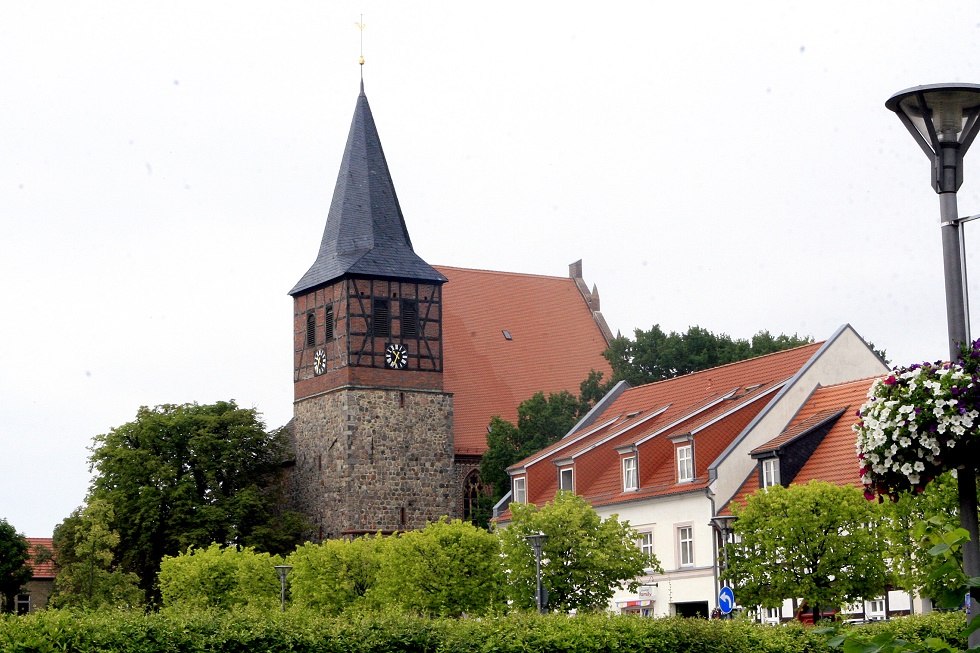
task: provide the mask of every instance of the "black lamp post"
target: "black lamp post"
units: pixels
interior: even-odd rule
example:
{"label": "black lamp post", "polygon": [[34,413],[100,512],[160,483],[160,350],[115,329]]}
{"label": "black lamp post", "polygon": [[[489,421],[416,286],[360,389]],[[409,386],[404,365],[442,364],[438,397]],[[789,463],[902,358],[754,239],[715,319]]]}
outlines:
{"label": "black lamp post", "polygon": [[542,532],[525,536],[525,539],[529,542],[533,549],[535,554],[536,568],[536,606],[539,613],[544,613],[545,609],[545,603],[543,595],[543,591],[541,569],[541,562],[542,548],[548,537]]}
{"label": "black lamp post", "polygon": [[[932,186],[939,195],[950,361],[959,358],[961,346],[970,342],[969,310],[962,228],[963,219],[958,218],[956,193],[963,181],[962,164],[964,156],[980,130],[980,84],[932,84],[907,89],[893,95],[886,103],[886,107],[895,112],[932,163]],[[978,532],[976,465],[970,456],[964,456],[965,468],[957,475],[961,526],[970,534],[970,542],[963,547],[964,571],[968,577],[980,577],[980,552]],[[973,589],[966,617],[971,618],[980,596],[980,592]],[[980,631],[970,634],[969,643],[971,648],[980,644]]]}
{"label": "black lamp post", "polygon": [[286,579],[287,575],[292,568],[292,566],[286,565],[276,565],[275,568],[278,574],[281,586],[281,610],[285,613],[286,605]]}

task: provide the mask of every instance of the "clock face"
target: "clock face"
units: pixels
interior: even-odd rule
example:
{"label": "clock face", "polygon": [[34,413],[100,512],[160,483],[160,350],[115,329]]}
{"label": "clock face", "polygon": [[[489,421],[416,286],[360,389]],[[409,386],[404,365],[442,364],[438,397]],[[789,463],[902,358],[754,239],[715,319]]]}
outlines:
{"label": "clock face", "polygon": [[397,343],[389,343],[385,349],[385,366],[391,369],[405,369],[408,363],[408,352],[404,345]]}
{"label": "clock face", "polygon": [[322,349],[318,349],[314,354],[313,363],[313,370],[315,375],[321,375],[326,371],[327,365],[327,358],[325,353]]}

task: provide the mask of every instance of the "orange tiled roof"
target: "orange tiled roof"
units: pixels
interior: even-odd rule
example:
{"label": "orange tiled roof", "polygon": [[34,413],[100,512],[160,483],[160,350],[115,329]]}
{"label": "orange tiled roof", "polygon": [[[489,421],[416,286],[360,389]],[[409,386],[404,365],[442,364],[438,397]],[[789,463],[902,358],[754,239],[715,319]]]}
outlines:
{"label": "orange tiled roof", "polygon": [[[529,500],[542,504],[553,497],[557,482],[555,461],[574,459],[575,491],[595,505],[696,490],[707,485],[708,467],[775,395],[776,391],[815,355],[823,343],[808,345],[626,390],[596,417],[592,423],[542,451],[514,465],[511,469],[525,467]],[[695,478],[693,482],[676,483],[673,438],[693,433]],[[637,446],[639,466],[639,490],[622,492],[618,447]]]}
{"label": "orange tiled roof", "polygon": [[[858,461],[855,451],[855,436],[851,428],[857,420],[856,410],[866,401],[868,391],[874,378],[866,378],[844,383],[817,388],[780,435],[764,445],[756,448],[752,453],[771,451],[810,430],[837,417],[831,428],[797,474],[792,480],[792,484],[801,484],[815,479],[842,485],[861,486]],[[761,487],[757,465],[735,495],[719,512],[719,516],[731,516],[731,504],[745,502],[746,497]]]}
{"label": "orange tiled roof", "polygon": [[831,408],[845,409],[843,414],[833,426],[793,480],[794,483],[804,483],[816,479],[838,484],[861,486],[858,461],[855,447],[856,437],[852,429],[858,418],[856,412],[866,400],[868,391],[874,379],[867,378],[850,382],[821,388],[816,391],[803,409],[814,413]]}
{"label": "orange tiled roof", "polygon": [[30,563],[33,569],[33,578],[54,578],[56,575],[56,567],[53,560],[48,560],[40,564],[36,564],[32,561],[39,549],[43,547],[53,552],[53,538],[34,538],[28,537],[29,553],[31,557]]}
{"label": "orange tiled roof", "polygon": [[573,278],[555,277],[435,266],[449,281],[443,286],[444,388],[454,394],[454,432],[456,453],[479,455],[485,451],[487,427],[493,415],[516,422],[518,405],[538,391],[550,393],[566,390],[577,396],[580,384],[593,369],[602,372],[607,380],[612,371],[602,354],[609,344]]}

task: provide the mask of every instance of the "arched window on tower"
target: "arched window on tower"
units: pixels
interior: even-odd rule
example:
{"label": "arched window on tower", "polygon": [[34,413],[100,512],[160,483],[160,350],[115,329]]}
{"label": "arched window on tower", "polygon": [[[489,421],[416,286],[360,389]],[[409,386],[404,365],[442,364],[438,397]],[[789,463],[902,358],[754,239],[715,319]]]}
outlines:
{"label": "arched window on tower", "polygon": [[478,515],[480,501],[481,497],[485,495],[482,484],[480,480],[479,470],[475,469],[468,473],[464,480],[463,489],[463,516],[465,521],[473,521]]}

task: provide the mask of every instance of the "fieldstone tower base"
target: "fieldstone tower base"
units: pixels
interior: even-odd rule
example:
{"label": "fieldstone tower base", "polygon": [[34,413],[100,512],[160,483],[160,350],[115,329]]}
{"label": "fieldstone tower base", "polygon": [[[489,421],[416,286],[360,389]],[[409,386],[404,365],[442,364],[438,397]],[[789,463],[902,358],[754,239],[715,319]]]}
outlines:
{"label": "fieldstone tower base", "polygon": [[296,466],[293,472],[294,505],[311,519],[314,538],[320,540],[380,532],[387,533],[421,528],[444,515],[457,516],[458,490],[453,467],[452,395],[439,391],[344,387],[312,397],[307,397],[295,403],[293,430]]}

